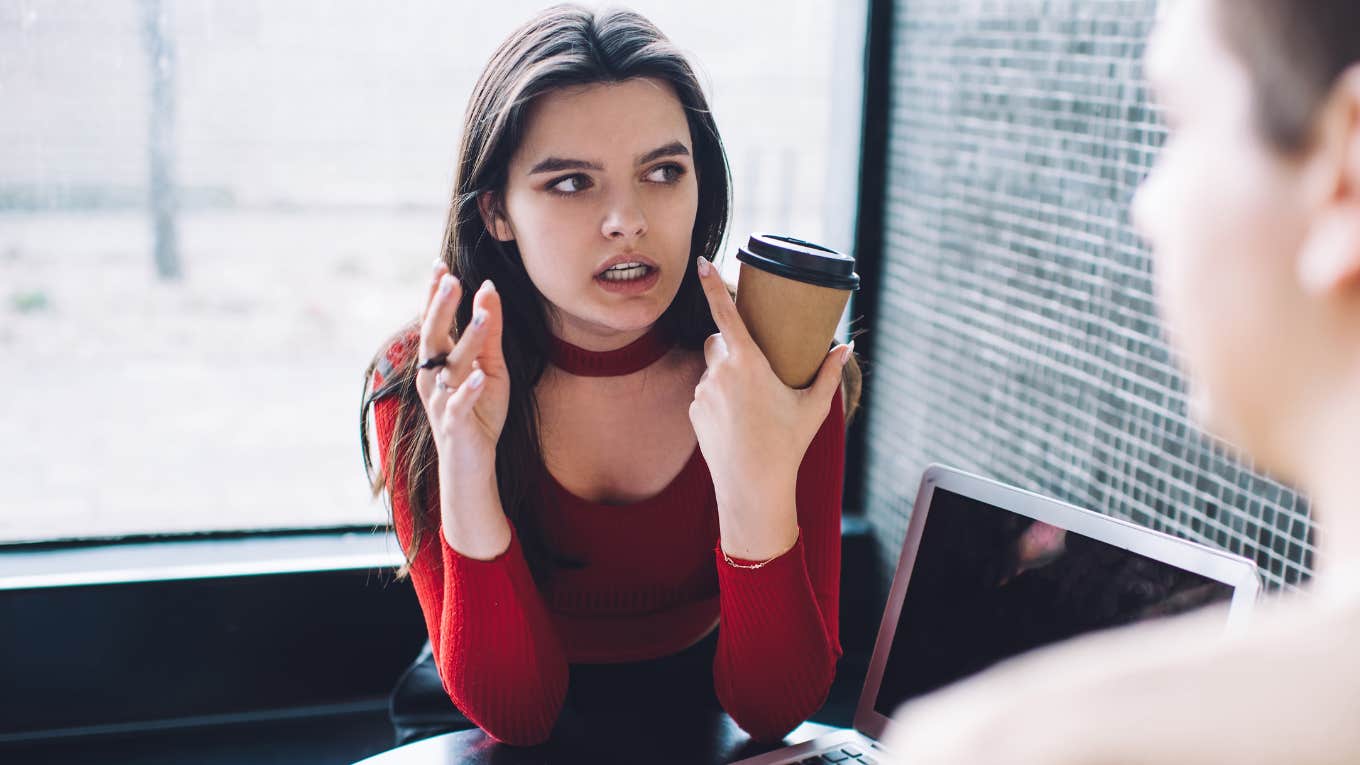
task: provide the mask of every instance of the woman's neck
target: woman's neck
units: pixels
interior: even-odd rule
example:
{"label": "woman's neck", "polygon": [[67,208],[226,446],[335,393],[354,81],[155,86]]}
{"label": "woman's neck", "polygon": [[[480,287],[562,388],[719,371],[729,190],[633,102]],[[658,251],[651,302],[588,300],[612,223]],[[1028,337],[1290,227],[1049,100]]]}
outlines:
{"label": "woman's neck", "polygon": [[583,321],[555,309],[549,323],[550,340],[548,371],[559,370],[568,375],[598,381],[617,380],[649,372],[665,370],[665,360],[675,348],[675,342],[660,322],[655,321],[639,329],[619,329]]}
{"label": "woman's neck", "polygon": [[1360,395],[1354,394],[1345,397],[1339,396],[1332,406],[1319,407],[1318,423],[1307,447],[1298,452],[1302,459],[1297,470],[1301,487],[1309,497],[1312,518],[1318,529],[1318,555],[1315,567],[1318,578],[1326,580],[1330,571],[1360,567]]}
{"label": "woman's neck", "polygon": [[648,325],[638,329],[620,330],[593,324],[588,324],[567,318],[550,322],[550,330],[555,337],[569,344],[588,351],[601,352],[614,350],[625,347],[647,334],[655,325]]}

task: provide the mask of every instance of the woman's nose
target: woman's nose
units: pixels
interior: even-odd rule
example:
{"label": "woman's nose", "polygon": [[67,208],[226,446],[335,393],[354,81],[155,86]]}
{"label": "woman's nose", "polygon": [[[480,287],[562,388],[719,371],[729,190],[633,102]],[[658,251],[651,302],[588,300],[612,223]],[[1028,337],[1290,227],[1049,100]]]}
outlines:
{"label": "woman's nose", "polygon": [[603,223],[602,232],[606,238],[614,239],[639,237],[646,233],[647,227],[646,216],[634,194],[626,193],[614,197]]}
{"label": "woman's nose", "polygon": [[1134,230],[1148,247],[1152,247],[1161,235],[1174,233],[1181,221],[1179,206],[1183,197],[1179,190],[1183,186],[1184,176],[1178,149],[1169,143],[1162,150],[1136,189],[1130,204],[1130,221]]}

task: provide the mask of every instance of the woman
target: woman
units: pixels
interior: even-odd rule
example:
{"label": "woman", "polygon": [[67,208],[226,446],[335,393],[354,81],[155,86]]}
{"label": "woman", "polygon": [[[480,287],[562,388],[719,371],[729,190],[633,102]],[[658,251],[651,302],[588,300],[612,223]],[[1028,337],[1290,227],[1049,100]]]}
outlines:
{"label": "woman", "polygon": [[1201,615],[1086,638],[1001,667],[904,708],[886,745],[902,763],[1360,763],[1360,726],[1355,725],[1355,701],[1360,691],[1360,483],[1355,474],[1360,461],[1360,35],[1360,7],[1350,0],[1175,0],[1157,24],[1146,66],[1172,132],[1135,202],[1135,221],[1153,245],[1160,308],[1185,366],[1200,421],[1309,494],[1321,541],[1314,580],[1307,588],[1264,608],[1245,637],[1221,638],[1221,614]]}
{"label": "woman", "polygon": [[837,602],[844,421],[856,404],[859,377],[848,346],[831,348],[813,385],[798,391],[781,384],[741,323],[730,294],[710,264],[724,235],[729,205],[728,167],[717,128],[693,72],[678,51],[650,22],[631,12],[594,13],[574,6],[555,6],[534,18],[499,46],[469,100],[444,242],[419,326],[405,328],[370,368],[383,485],[390,491],[393,525],[406,554],[443,685],[460,712],[498,741],[525,746],[546,740],[568,694],[569,667],[711,654],[711,694],[756,739],[777,739],[807,718],[825,699],[839,654]]}

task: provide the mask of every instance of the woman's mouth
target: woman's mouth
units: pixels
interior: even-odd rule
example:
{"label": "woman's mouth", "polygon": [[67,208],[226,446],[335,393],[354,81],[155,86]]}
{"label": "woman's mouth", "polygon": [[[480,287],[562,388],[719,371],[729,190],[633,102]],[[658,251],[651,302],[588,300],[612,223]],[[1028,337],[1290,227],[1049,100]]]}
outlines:
{"label": "woman's mouth", "polygon": [[647,291],[659,281],[659,270],[640,262],[629,262],[619,264],[607,269],[595,277],[595,281],[603,288],[611,292],[635,294]]}
{"label": "woman's mouth", "polygon": [[652,269],[645,264],[637,262],[614,265],[600,274],[599,278],[611,281],[628,281],[645,277]]}

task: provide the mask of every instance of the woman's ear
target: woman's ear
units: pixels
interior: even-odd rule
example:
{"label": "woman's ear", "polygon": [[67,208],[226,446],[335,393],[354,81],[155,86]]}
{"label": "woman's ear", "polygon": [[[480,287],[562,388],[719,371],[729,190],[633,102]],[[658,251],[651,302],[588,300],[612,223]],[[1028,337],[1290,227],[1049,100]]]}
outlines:
{"label": "woman's ear", "polygon": [[1309,223],[1296,265],[1300,284],[1307,293],[1317,295],[1329,294],[1360,282],[1360,65],[1352,67],[1339,78],[1327,105],[1321,113],[1312,163],[1316,163],[1310,175],[1319,192],[1311,197],[1321,201]]}
{"label": "woman's ear", "polygon": [[504,213],[500,198],[494,191],[483,191],[478,196],[478,208],[486,228],[499,241],[506,242],[514,240],[514,234]]}
{"label": "woman's ear", "polygon": [[1335,205],[1321,212],[1310,225],[1297,261],[1298,281],[1306,293],[1321,296],[1345,289],[1360,281],[1360,202],[1347,205]]}

